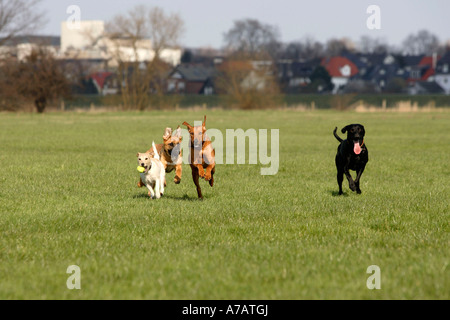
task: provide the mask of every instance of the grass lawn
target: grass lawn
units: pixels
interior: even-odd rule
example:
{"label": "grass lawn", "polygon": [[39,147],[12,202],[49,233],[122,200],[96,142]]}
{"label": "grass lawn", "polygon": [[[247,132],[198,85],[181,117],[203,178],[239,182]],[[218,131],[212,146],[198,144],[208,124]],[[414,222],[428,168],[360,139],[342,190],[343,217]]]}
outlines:
{"label": "grass lawn", "polygon": [[[450,112],[434,113],[363,113],[324,111],[303,112],[289,111],[208,111],[207,127],[221,129],[280,129],[280,167],[276,176],[260,176],[261,165],[217,165],[214,189],[201,180],[205,201],[198,201],[189,165],[184,165],[181,185],[173,185],[174,172],[169,174],[165,197],[158,201],[147,199],[145,190],[137,188],[136,153],[147,151],[153,139],[161,143],[164,127],[202,119],[203,113],[191,111],[180,112],[98,113],[0,114],[0,299],[450,299],[449,247],[450,143]],[[370,160],[361,179],[362,196],[352,193],[344,180],[345,196],[338,196],[334,158],[338,143],[331,133],[335,126],[340,128],[353,122],[364,123]],[[81,268],[81,290],[70,290],[66,287],[67,269],[72,264]],[[367,267],[378,265],[381,271],[381,290],[369,290],[366,285]]]}

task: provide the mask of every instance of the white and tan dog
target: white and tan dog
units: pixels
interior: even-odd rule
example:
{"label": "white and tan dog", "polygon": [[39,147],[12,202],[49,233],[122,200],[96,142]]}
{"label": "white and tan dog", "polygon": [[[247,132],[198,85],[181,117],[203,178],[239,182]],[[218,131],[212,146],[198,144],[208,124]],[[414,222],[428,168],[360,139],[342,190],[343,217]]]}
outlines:
{"label": "white and tan dog", "polygon": [[141,180],[146,187],[149,191],[148,194],[150,198],[154,199],[154,198],[158,199],[162,196],[164,192],[165,176],[165,170],[164,166],[161,161],[154,142],[152,143],[153,153],[153,157],[149,152],[145,153],[137,153],[138,161],[138,165],[144,168],[146,170],[140,174]]}

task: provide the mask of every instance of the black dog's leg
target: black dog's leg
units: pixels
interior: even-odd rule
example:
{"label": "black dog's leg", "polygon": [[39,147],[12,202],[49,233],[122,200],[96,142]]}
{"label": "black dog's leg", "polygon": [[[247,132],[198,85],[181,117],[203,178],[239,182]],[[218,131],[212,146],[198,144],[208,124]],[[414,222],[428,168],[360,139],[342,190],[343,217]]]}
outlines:
{"label": "black dog's leg", "polygon": [[339,171],[339,169],[337,175],[337,180],[339,188],[339,195],[342,195],[343,193],[342,188],[343,178],[344,174],[343,171]]}
{"label": "black dog's leg", "polygon": [[349,183],[349,187],[352,191],[356,191],[356,188],[355,183],[350,173],[348,168],[346,166],[344,169],[344,172],[346,176]]}
{"label": "black dog's leg", "polygon": [[363,173],[365,168],[363,167],[359,170],[358,170],[356,179],[355,180],[356,192],[359,194],[361,194],[360,185],[360,180],[362,173]]}

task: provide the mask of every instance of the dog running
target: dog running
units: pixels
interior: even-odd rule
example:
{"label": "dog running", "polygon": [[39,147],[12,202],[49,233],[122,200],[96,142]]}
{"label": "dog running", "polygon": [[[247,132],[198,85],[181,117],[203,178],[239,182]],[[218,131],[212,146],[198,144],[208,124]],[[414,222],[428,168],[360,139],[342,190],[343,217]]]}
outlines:
{"label": "dog running", "polygon": [[152,143],[153,153],[154,154],[153,158],[149,152],[143,153],[137,153],[138,163],[139,166],[144,168],[144,172],[140,172],[140,183],[146,186],[149,191],[148,194],[150,198],[154,199],[154,198],[158,199],[164,194],[165,178],[165,171],[164,166],[161,161],[154,142]]}
{"label": "dog running", "polygon": [[[364,142],[365,130],[364,126],[360,124],[349,124],[341,130],[342,134],[347,132],[347,139],[344,140],[337,135],[337,126],[334,130],[333,133],[335,137],[340,143],[337,149],[337,152],[335,160],[337,171],[337,180],[339,188],[339,195],[343,195],[342,187],[343,177],[344,173],[349,183],[349,187],[352,191],[356,191],[358,195],[361,194],[360,183],[361,176],[369,159],[368,156],[368,150]],[[354,181],[349,170],[355,170],[357,175]]]}
{"label": "dog running", "polygon": [[190,164],[193,180],[196,186],[199,199],[204,200],[199,182],[199,178],[202,178],[209,182],[209,183],[212,188],[214,184],[215,162],[215,150],[213,149],[211,140],[206,134],[206,115],[202,124],[203,125],[194,127],[186,122],[183,123],[188,129],[190,136]]}
{"label": "dog running", "polygon": [[[165,129],[163,136],[163,144],[157,144],[156,147],[157,151],[164,166],[166,173],[169,173],[175,170],[175,174],[174,183],[178,185],[181,181],[182,171],[182,154],[181,147],[180,143],[182,142],[181,129],[179,125],[177,129],[174,134],[170,127]],[[154,152],[152,148],[149,152],[153,157]]]}

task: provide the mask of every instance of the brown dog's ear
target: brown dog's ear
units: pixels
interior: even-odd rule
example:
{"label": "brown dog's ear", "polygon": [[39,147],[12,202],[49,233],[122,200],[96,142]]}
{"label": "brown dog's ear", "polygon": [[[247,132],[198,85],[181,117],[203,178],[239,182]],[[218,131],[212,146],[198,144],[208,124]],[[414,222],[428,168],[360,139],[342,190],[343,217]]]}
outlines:
{"label": "brown dog's ear", "polygon": [[204,117],[203,125],[202,123],[202,128],[203,132],[206,131],[206,114]]}
{"label": "brown dog's ear", "polygon": [[193,128],[191,125],[186,122],[183,122],[183,125],[187,126],[189,130],[192,130]]}
{"label": "brown dog's ear", "polygon": [[181,128],[182,127],[178,126],[175,132],[174,136],[177,137],[182,137],[181,132]]}
{"label": "brown dog's ear", "polygon": [[138,152],[136,156],[139,157],[139,153]]}
{"label": "brown dog's ear", "polygon": [[164,141],[165,140],[169,139],[172,135],[172,129],[168,127],[167,129],[166,127],[163,137]]}

